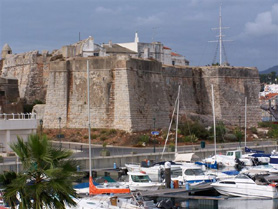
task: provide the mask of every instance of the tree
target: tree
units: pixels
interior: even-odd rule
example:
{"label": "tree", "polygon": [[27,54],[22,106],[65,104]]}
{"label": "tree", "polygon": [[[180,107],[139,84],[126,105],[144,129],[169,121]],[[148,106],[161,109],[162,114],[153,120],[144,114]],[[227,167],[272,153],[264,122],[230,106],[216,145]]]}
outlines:
{"label": "tree", "polygon": [[239,129],[241,128],[236,128],[234,131],[234,135],[235,135],[239,142],[240,145],[243,138],[243,134],[241,130]]}
{"label": "tree", "polygon": [[23,172],[17,174],[13,172],[6,172],[0,176],[0,180],[4,187],[4,198],[9,205],[13,207],[19,202],[19,207],[24,209],[31,208],[35,209],[50,208],[65,208],[65,205],[73,206],[77,205],[72,198],[78,196],[72,186],[73,181],[80,177],[77,173],[75,160],[69,159],[72,153],[67,150],[59,150],[52,147],[46,136],[41,137],[38,135],[29,135],[27,142],[24,142],[22,138],[18,137],[17,142],[11,145],[11,149],[16,153],[22,163],[23,168]]}
{"label": "tree", "polygon": [[[226,133],[226,128],[223,122],[221,121],[217,124],[216,125],[216,137],[217,141],[222,142],[224,142],[224,137]],[[214,137],[214,129],[213,125],[210,129],[210,136],[211,134],[210,138],[213,139]]]}

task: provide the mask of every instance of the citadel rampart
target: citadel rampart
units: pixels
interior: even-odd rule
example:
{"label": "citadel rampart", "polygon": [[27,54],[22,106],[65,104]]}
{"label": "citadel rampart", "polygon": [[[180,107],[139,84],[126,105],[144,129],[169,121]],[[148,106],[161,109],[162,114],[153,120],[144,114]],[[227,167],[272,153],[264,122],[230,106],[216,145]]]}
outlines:
{"label": "citadel rampart", "polygon": [[25,100],[26,104],[32,104],[35,100],[39,100],[45,102],[46,93],[47,89],[48,77],[50,61],[51,56],[49,56],[47,51],[42,52],[40,55],[38,51],[33,51],[20,54],[8,54],[3,61],[3,67],[2,65],[1,77],[14,78],[18,79],[19,90],[20,98]]}
{"label": "citadel rampart", "polygon": [[212,114],[211,99],[211,84],[214,84],[215,106],[217,119],[238,126],[240,115],[243,125],[244,117],[244,98],[247,97],[248,105],[247,110],[248,126],[254,126],[260,121],[258,96],[259,90],[259,76],[256,68],[234,67],[182,67],[162,66],[160,62],[149,60],[135,59],[128,56],[111,56],[107,57],[94,57],[84,58],[80,57],[58,60],[50,62],[49,80],[47,90],[44,118],[44,128],[59,128],[58,116],[62,118],[61,123],[62,127],[73,128],[84,128],[88,125],[87,102],[87,60],[89,60],[90,76],[90,102],[91,122],[92,128],[112,128],[133,131],[147,130],[153,128],[155,118],[155,128],[166,128],[169,124],[170,118],[178,91],[178,85],[181,84],[180,113],[187,116],[193,113],[207,116]]}

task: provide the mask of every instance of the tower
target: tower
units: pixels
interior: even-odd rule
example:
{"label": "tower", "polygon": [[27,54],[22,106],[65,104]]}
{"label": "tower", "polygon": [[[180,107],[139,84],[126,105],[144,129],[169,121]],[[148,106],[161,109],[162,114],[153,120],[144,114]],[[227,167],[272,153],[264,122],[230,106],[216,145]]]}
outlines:
{"label": "tower", "polygon": [[5,59],[7,54],[12,54],[12,50],[8,44],[7,43],[3,46],[1,54],[2,59]]}

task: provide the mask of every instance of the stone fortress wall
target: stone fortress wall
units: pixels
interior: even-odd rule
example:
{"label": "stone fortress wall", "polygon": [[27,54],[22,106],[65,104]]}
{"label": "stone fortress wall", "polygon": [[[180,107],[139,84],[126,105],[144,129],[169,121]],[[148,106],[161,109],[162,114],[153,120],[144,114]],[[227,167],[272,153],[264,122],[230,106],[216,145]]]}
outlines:
{"label": "stone fortress wall", "polygon": [[[217,121],[222,121],[227,124],[239,125],[240,119],[243,127],[244,119],[244,98],[247,97],[247,108],[248,126],[256,126],[260,118],[259,100],[258,96],[260,87],[258,70],[254,68],[221,66],[208,66],[200,67],[164,65],[160,62],[150,58],[143,59],[129,55],[130,51],[113,44],[106,49],[94,43],[93,38],[89,38],[74,45],[66,46],[49,54],[46,50],[41,53],[35,51],[19,54],[6,53],[2,61],[1,77],[18,79],[20,97],[26,100],[26,104],[32,104],[36,99],[45,102],[44,108],[40,107],[40,114],[42,111],[43,123],[44,128],[59,128],[58,118],[61,117],[61,128],[88,128],[87,81],[87,61],[89,62],[91,127],[96,128],[111,128],[129,131],[136,131],[149,130],[153,128],[168,128],[178,91],[178,86],[181,85],[180,106],[180,114],[187,117],[191,115],[200,119],[206,118],[212,121],[211,84],[214,86],[215,108]],[[119,48],[122,54],[109,53],[109,47]],[[67,49],[73,49],[77,54],[70,56]],[[8,52],[10,47],[6,47]]]}
{"label": "stone fortress wall", "polygon": [[59,128],[57,117],[62,117],[61,126],[71,128],[84,128],[88,126],[87,85],[87,60],[89,61],[90,77],[90,102],[91,124],[92,128],[112,128],[130,131],[139,131],[152,129],[155,121],[156,128],[164,128],[168,127],[174,104],[177,96],[179,83],[181,87],[180,104],[180,115],[186,115],[193,113],[212,117],[211,92],[211,84],[214,84],[215,107],[217,119],[229,124],[238,125],[240,115],[243,127],[244,117],[244,98],[247,97],[248,105],[248,126],[255,126],[260,119],[258,98],[259,86],[258,72],[256,68],[230,67],[184,67],[180,68],[167,66],[162,66],[160,62],[133,58],[126,56],[73,58],[63,61],[56,61],[51,63],[44,118],[44,128]]}
{"label": "stone fortress wall", "polygon": [[20,98],[26,100],[26,104],[32,104],[35,100],[39,100],[45,102],[47,88],[48,78],[50,63],[51,56],[49,55],[47,51],[43,51],[41,55],[38,51],[32,51],[28,52],[19,54],[10,54],[6,55],[1,72],[1,77],[14,78],[18,79],[19,90]]}

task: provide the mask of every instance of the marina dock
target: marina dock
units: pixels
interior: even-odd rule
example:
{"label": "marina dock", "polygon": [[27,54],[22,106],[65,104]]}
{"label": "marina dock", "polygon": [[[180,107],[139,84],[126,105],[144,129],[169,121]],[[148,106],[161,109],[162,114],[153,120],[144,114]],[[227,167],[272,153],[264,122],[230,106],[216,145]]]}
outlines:
{"label": "marina dock", "polygon": [[[178,188],[176,189],[162,189],[154,191],[146,191],[140,192],[141,196],[146,197],[150,197],[155,198],[159,197],[164,198],[173,198],[186,200],[190,199],[199,200],[223,200],[227,199],[227,197],[211,196],[204,196],[194,195],[190,195],[191,193],[195,193],[207,191],[211,190],[211,188],[203,189],[193,189],[187,190],[184,188]],[[123,198],[129,198],[133,196],[130,194],[119,194],[116,196]]]}

